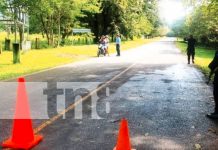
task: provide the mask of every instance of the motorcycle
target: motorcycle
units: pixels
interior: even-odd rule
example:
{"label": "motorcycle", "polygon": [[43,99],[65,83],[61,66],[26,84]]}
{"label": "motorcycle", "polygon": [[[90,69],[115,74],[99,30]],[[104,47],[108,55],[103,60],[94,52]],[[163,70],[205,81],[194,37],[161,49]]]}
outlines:
{"label": "motorcycle", "polygon": [[105,46],[104,47],[101,43],[98,47],[97,57],[98,56],[99,57],[101,55],[105,56],[106,55],[106,51]]}

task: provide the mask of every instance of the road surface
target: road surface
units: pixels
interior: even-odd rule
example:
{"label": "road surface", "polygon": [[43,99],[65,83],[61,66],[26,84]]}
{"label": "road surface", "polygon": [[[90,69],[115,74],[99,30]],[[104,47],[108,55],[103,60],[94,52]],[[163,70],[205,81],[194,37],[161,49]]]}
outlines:
{"label": "road surface", "polygon": [[[50,119],[38,119],[35,116],[33,122],[35,129],[38,129],[38,133],[44,135],[44,140],[33,149],[36,150],[112,150],[116,144],[117,137],[120,119],[125,117],[128,121],[131,139],[132,147],[138,150],[155,149],[194,149],[198,147],[205,149],[218,149],[218,121],[213,121],[204,116],[213,110],[213,106],[212,87],[205,84],[205,79],[202,73],[193,65],[188,65],[186,61],[186,57],[176,48],[172,38],[166,38],[159,41],[141,46],[121,53],[121,57],[112,56],[108,57],[93,58],[89,60],[73,64],[69,64],[43,72],[27,76],[26,77],[27,82],[42,82],[48,84],[48,89],[60,88],[60,86],[66,89],[69,88],[69,84],[77,85],[77,87],[87,87],[79,90],[80,95],[93,91],[90,95],[97,95],[97,98],[80,99],[82,97],[72,100],[70,97],[66,98],[67,92],[65,91],[65,107],[68,108],[65,112],[64,117],[57,114],[57,101],[64,98],[57,96],[57,100],[52,94],[48,98],[48,112],[47,116],[53,121],[44,123]],[[1,126],[0,139],[1,141],[10,135],[11,124],[11,120],[2,119],[0,124]],[[73,106],[73,103],[83,100],[83,102]],[[36,87],[31,87],[33,93],[37,91]],[[93,99],[98,99],[95,104],[91,103]],[[37,96],[30,96],[30,99],[37,99]]]}

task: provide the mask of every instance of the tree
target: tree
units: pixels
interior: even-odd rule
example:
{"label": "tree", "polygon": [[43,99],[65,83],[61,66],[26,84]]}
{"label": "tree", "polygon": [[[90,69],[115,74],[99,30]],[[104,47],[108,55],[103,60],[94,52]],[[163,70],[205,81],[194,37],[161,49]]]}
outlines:
{"label": "tree", "polygon": [[[98,37],[101,35],[110,34],[113,39],[114,34],[119,33],[120,33],[127,38],[131,38],[131,40],[134,36],[147,35],[151,34],[155,29],[155,28],[159,26],[159,19],[157,16],[157,10],[156,3],[158,1],[138,0],[103,0],[98,3],[99,6],[100,4],[101,11],[95,12],[90,12],[84,11],[85,16],[81,18],[80,17],[81,21],[89,27],[91,27],[96,37]],[[150,10],[155,9],[153,12]]]}
{"label": "tree", "polygon": [[217,25],[218,19],[218,2],[215,0],[203,0],[205,1],[196,0],[194,1],[186,0],[186,4],[187,2],[192,5],[189,6],[193,8],[193,12],[187,16],[184,22],[178,22],[176,26],[174,24],[173,30],[178,33],[176,34],[179,36],[184,36],[189,34],[193,34],[201,43],[213,46],[214,45],[218,45],[218,39],[217,41],[218,35],[218,23]]}
{"label": "tree", "polygon": [[174,32],[175,36],[180,37],[185,37],[189,34],[188,27],[187,22],[186,24],[186,19],[182,18],[183,19],[178,20],[173,24],[170,26],[172,31]]}
{"label": "tree", "polygon": [[[21,5],[23,10],[27,11],[30,17],[30,32],[37,32],[41,31],[46,37],[49,45],[55,45],[54,42],[56,40],[58,46],[60,39],[64,43],[65,38],[71,33],[73,27],[82,27],[91,28],[94,33],[96,40],[101,35],[109,34],[113,37],[115,33],[120,33],[127,38],[131,39],[135,36],[148,35],[157,34],[160,23],[157,13],[157,0],[93,0],[30,0],[32,1],[24,0],[14,0],[15,4],[19,9]],[[11,0],[3,0],[7,2]]]}
{"label": "tree", "polygon": [[150,35],[153,36],[157,36],[159,35],[158,31],[161,26],[163,26],[162,22],[161,22],[158,13],[159,15],[158,8],[158,1],[156,0],[144,0],[145,2],[144,9],[143,7],[146,16],[147,16],[148,19],[152,26],[152,29]]}
{"label": "tree", "polygon": [[[64,41],[67,35],[71,32],[77,16],[81,15],[81,8],[84,3],[78,0],[32,0],[30,5],[31,9],[29,13],[30,13],[30,17],[32,18],[33,23],[38,21],[38,25],[42,28],[41,29],[46,36],[49,45],[54,45],[55,37],[56,34],[57,36],[56,41],[58,46],[61,37],[63,42]],[[36,30],[37,32],[37,25],[34,29],[33,27],[32,30]]]}
{"label": "tree", "polygon": [[30,9],[31,8],[29,12],[30,16],[30,18],[34,18],[32,17],[34,16],[36,20],[36,22],[42,29],[43,33],[45,33],[48,43],[48,45],[53,45],[54,41],[54,24],[55,26],[54,17],[54,8],[55,2],[54,4],[52,0],[32,0],[29,5],[30,5]]}
{"label": "tree", "polygon": [[0,11],[3,15],[7,16],[8,19],[14,22],[14,28],[13,28],[15,32],[15,42],[17,42],[17,33],[16,35],[17,28],[18,28],[20,40],[19,43],[20,43],[20,47],[22,50],[22,43],[24,39],[24,34],[25,24],[25,20],[27,16],[28,8],[28,0],[2,0],[0,4]]}

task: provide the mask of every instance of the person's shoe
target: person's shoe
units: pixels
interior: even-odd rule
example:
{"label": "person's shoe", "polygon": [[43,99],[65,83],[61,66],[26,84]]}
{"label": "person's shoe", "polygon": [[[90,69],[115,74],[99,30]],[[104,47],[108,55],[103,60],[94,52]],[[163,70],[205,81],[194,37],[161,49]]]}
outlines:
{"label": "person's shoe", "polygon": [[195,63],[193,59],[192,61],[193,65]]}
{"label": "person's shoe", "polygon": [[190,64],[190,62],[187,63]]}
{"label": "person's shoe", "polygon": [[207,113],[207,117],[213,119],[218,119],[218,113],[214,113],[216,112],[208,114]]}

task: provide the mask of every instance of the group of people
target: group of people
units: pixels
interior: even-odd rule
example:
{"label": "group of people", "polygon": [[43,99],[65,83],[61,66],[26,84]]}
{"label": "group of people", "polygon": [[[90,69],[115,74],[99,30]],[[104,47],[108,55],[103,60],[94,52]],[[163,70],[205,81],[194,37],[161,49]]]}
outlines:
{"label": "group of people", "polygon": [[[210,66],[208,66],[211,71],[209,77],[209,79],[207,83],[209,83],[211,79],[211,78],[214,74],[214,80],[213,85],[214,83],[213,92],[214,100],[215,104],[215,108],[213,113],[207,114],[207,117],[214,119],[218,119],[218,52],[217,50],[213,59],[209,65]],[[190,60],[192,57],[192,62],[194,65],[195,61],[194,62],[195,54],[195,46],[197,41],[196,40],[191,34],[187,41],[188,43],[187,52],[188,60],[188,64],[190,64]]]}
{"label": "group of people", "polygon": [[[105,51],[105,55],[106,53],[109,57],[109,43],[110,41],[108,35],[104,36],[105,35],[102,35],[99,41],[99,42],[102,46],[102,47]],[[121,38],[119,34],[117,34],[116,39],[115,43],[116,41],[116,46],[117,56],[120,56],[120,52],[121,42]]]}
{"label": "group of people", "polygon": [[102,35],[99,41],[99,42],[102,46],[102,49],[104,49],[106,55],[107,54],[109,57],[109,38],[106,34],[106,36]]}

